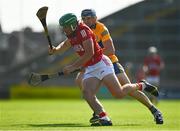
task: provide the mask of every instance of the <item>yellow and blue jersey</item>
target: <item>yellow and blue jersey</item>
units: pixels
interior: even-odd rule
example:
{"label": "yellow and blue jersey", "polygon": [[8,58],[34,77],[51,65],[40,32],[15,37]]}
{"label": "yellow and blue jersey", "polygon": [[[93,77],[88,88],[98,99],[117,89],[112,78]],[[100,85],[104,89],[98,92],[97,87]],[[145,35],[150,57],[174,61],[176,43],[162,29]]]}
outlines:
{"label": "yellow and blue jersey", "polygon": [[[94,29],[91,30],[94,32],[94,33],[96,37],[96,40],[102,49],[103,47],[104,49],[103,42],[108,40],[111,39],[110,33],[109,32],[105,25],[99,22],[96,22],[96,25]],[[117,59],[116,55],[112,55],[108,56],[112,62],[113,63],[118,61],[118,57]]]}

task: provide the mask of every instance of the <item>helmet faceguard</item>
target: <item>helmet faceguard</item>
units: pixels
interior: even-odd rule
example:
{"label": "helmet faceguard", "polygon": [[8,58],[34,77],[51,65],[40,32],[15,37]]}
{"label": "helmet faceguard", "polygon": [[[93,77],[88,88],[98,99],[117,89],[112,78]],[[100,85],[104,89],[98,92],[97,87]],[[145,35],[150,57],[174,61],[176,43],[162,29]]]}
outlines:
{"label": "helmet faceguard", "polygon": [[59,19],[59,25],[63,28],[64,32],[66,35],[70,35],[70,33],[66,34],[68,33],[64,30],[68,29],[72,29],[71,30],[72,33],[76,30],[78,22],[77,19],[76,15],[72,13],[68,13],[64,15]]}

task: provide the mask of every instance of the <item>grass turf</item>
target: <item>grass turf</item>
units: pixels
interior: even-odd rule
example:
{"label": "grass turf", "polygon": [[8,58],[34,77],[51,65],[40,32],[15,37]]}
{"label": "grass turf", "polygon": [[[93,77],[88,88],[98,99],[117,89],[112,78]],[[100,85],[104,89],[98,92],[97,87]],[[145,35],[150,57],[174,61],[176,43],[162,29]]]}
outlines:
{"label": "grass turf", "polygon": [[119,130],[128,131],[132,131],[136,130],[141,131],[147,131],[145,130],[151,131],[160,130],[164,131],[175,130],[180,130],[180,101],[176,100],[177,101],[168,100],[170,101],[162,101],[158,104],[158,108],[163,112],[165,124],[161,125],[156,125],[150,112],[142,105],[134,100],[101,100],[106,110],[111,118],[113,122],[113,126],[109,127],[91,127],[89,121],[90,116],[91,117],[92,113],[90,109],[84,100],[51,100],[14,100],[0,101],[0,130],[45,130],[59,130],[57,131],[66,130],[71,130],[86,131],[90,130],[97,131],[101,130],[106,131],[115,131]]}

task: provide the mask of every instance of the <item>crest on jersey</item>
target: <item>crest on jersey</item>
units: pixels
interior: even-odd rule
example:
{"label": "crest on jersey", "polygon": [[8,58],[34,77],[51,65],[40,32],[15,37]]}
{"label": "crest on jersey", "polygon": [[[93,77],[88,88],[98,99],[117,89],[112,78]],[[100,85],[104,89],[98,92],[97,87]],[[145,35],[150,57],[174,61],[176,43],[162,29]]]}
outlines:
{"label": "crest on jersey", "polygon": [[87,36],[87,34],[85,30],[81,30],[80,32],[82,37],[83,37],[83,38]]}

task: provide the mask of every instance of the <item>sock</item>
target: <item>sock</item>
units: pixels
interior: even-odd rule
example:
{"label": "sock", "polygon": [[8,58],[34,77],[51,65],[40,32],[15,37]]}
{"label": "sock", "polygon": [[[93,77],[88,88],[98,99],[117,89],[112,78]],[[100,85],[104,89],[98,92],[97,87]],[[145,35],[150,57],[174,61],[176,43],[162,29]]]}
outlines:
{"label": "sock", "polygon": [[157,110],[157,108],[153,105],[148,109],[150,110],[152,114],[156,112]]}
{"label": "sock", "polygon": [[110,121],[110,118],[108,117],[106,112],[103,112],[99,113],[99,115],[100,119],[104,119],[105,120]]}
{"label": "sock", "polygon": [[106,112],[103,112],[99,113],[99,115],[100,118],[108,115],[107,114]]}

